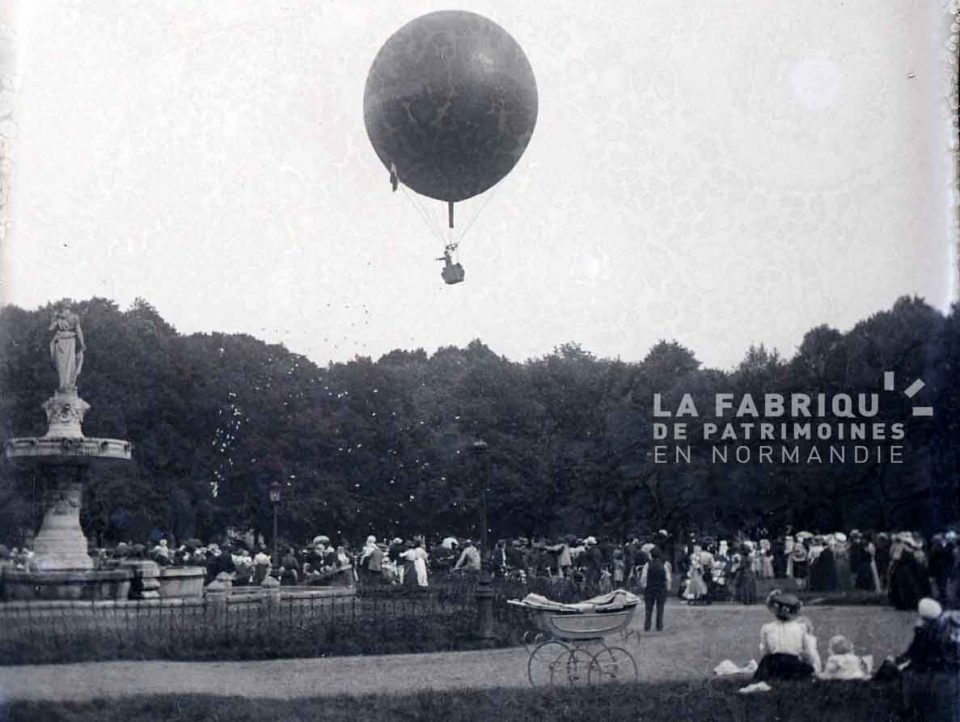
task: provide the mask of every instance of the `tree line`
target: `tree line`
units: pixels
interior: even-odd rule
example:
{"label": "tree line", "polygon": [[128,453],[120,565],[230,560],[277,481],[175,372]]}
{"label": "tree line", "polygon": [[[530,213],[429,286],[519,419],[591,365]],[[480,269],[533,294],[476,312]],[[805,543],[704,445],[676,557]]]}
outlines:
{"label": "tree line", "polygon": [[[500,356],[477,339],[463,348],[394,350],[375,360],[364,356],[322,367],[284,348],[241,334],[180,334],[147,302],[139,299],[126,311],[103,297],[70,303],[81,316],[88,347],[78,391],[92,406],[83,425],[86,436],[128,439],[134,443],[134,462],[99,469],[86,486],[82,522],[87,533],[103,545],[164,534],[179,540],[216,538],[228,529],[255,529],[269,538],[273,514],[267,491],[275,480],[284,484],[279,511],[282,536],[299,542],[321,532],[357,541],[368,534],[408,536],[417,533],[477,535],[483,489],[492,536],[586,534],[620,537],[655,529],[725,533],[754,529],[938,529],[959,520],[960,393],[955,382],[960,361],[960,326],[956,307],[944,315],[919,299],[905,297],[844,333],[823,325],[810,330],[790,359],[762,346],[750,347],[735,369],[705,369],[692,351],[673,341],[660,341],[639,362],[597,357],[574,342],[522,363]],[[926,385],[914,400],[898,392],[877,419],[909,426],[902,463],[759,463],[712,463],[708,455],[695,455],[690,463],[657,463],[652,454],[653,394],[674,409],[685,394],[707,409],[717,393],[840,393],[880,389],[884,371],[894,371],[898,384],[921,378]],[[52,394],[57,377],[49,358],[49,317],[58,303],[31,311],[8,305],[0,311],[0,437],[45,434],[41,403]],[[0,461],[0,541],[16,543],[38,523],[40,493],[34,476]],[[933,417],[912,419],[909,409],[920,400],[934,408]],[[484,460],[470,451],[479,438],[489,445]],[[703,421],[694,419],[689,434],[699,434]],[[740,442],[756,450],[760,439]]]}

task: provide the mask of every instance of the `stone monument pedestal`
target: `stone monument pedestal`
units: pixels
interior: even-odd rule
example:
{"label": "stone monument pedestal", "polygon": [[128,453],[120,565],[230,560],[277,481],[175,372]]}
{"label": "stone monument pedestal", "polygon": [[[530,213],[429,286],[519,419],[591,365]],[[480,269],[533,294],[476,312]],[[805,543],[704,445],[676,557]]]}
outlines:
{"label": "stone monument pedestal", "polygon": [[84,416],[91,406],[76,394],[76,390],[58,391],[42,405],[48,419],[48,430],[44,438],[83,438],[81,425]]}
{"label": "stone monument pedestal", "polygon": [[49,482],[50,488],[46,489],[45,513],[43,521],[34,541],[34,555],[31,566],[35,571],[91,570],[94,562],[88,553],[88,542],[81,528],[79,515],[82,496],[81,466],[74,469],[61,469],[54,472],[55,476],[69,476],[71,471],[77,476],[73,479],[55,478]]}

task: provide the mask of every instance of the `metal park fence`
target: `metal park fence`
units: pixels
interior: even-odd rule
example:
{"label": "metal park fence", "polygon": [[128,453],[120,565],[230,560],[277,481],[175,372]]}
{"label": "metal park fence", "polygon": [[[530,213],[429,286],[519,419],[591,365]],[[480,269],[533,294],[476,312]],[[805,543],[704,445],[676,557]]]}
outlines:
{"label": "metal park fence", "polygon": [[[525,581],[499,578],[481,591],[476,575],[436,575],[426,590],[390,585],[342,589],[290,587],[272,588],[238,587],[224,593],[206,593],[203,597],[178,599],[167,598],[133,601],[0,602],[0,665],[122,659],[264,659],[286,657],[440,651],[519,643],[531,622],[522,611],[505,602],[535,592],[559,601],[574,601],[599,592],[575,580],[534,578]],[[486,627],[479,607],[489,605]]]}
{"label": "metal park fence", "polygon": [[475,638],[476,604],[468,589],[358,595],[296,591],[252,592],[204,596],[197,599],[163,599],[120,602],[12,602],[0,605],[0,665],[114,659],[240,659],[433,651],[462,648]]}

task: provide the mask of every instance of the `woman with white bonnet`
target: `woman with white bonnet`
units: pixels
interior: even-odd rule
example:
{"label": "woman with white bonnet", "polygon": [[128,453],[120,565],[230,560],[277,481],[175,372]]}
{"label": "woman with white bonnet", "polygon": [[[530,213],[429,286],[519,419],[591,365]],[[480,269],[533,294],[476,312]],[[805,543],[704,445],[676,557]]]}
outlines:
{"label": "woman with white bonnet", "polygon": [[773,590],[767,598],[767,608],[776,616],[775,620],[763,625],[760,631],[760,652],[762,656],[753,681],[767,681],[777,679],[802,679],[811,677],[820,671],[821,663],[815,639],[808,631],[805,625],[797,620],[802,603],[795,595]]}
{"label": "woman with white bonnet", "polygon": [[367,537],[366,541],[358,561],[358,567],[361,580],[365,583],[370,584],[374,584],[382,581],[383,571],[383,561],[384,555],[381,549],[378,547],[376,537],[372,535]]}
{"label": "woman with white bonnet", "polygon": [[919,618],[914,627],[914,636],[908,649],[896,659],[896,663],[903,668],[903,705],[921,720],[960,720],[960,621],[956,613],[944,613],[940,604],[932,598],[922,598],[918,604],[917,611]]}

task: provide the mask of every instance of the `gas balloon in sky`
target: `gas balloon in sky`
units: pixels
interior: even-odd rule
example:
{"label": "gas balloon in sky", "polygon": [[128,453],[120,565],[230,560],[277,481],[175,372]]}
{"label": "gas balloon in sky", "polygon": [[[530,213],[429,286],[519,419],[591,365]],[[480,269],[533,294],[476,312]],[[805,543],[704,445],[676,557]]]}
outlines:
{"label": "gas balloon in sky", "polygon": [[536,125],[538,106],[537,90],[532,68],[519,44],[499,25],[480,15],[462,11],[440,11],[418,17],[402,27],[386,41],[374,60],[367,79],[364,97],[364,124],[375,151],[390,173],[393,184],[402,183],[417,193],[452,204],[488,190],[508,174],[522,156]]}

